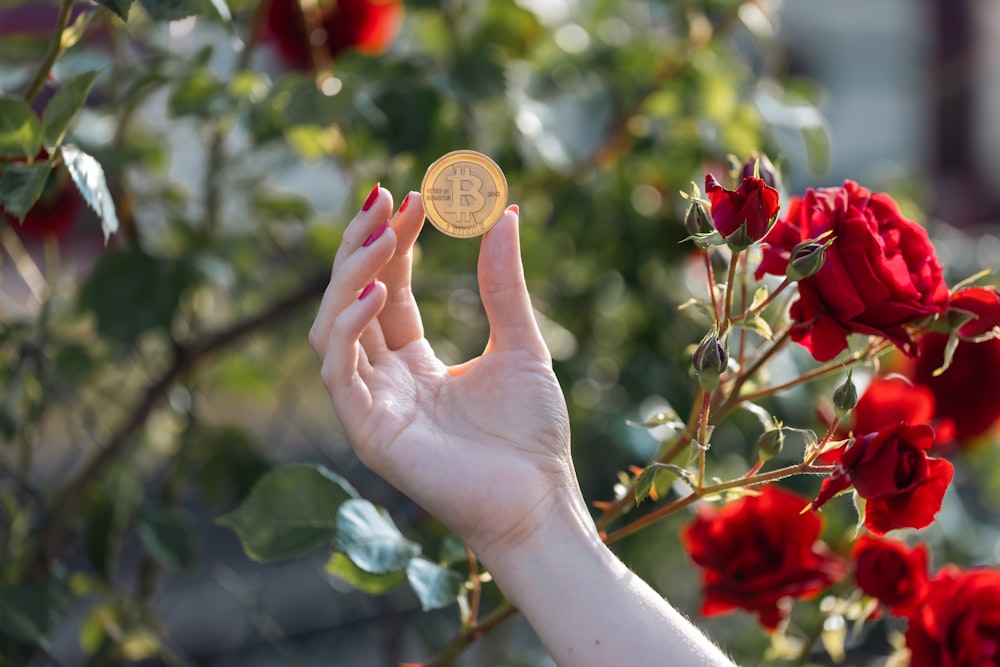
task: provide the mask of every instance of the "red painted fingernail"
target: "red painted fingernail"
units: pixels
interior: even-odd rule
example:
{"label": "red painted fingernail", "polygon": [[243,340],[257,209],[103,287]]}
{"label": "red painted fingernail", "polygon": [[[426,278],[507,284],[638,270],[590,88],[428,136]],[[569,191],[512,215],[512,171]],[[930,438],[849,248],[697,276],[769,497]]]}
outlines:
{"label": "red painted fingernail", "polygon": [[363,243],[363,247],[368,247],[378,239],[385,231],[388,227],[389,221],[387,220],[383,223],[372,232]]}
{"label": "red painted fingernail", "polygon": [[400,205],[398,210],[398,214],[404,212],[407,207],[409,203],[410,195],[412,193],[407,193]]}
{"label": "red painted fingernail", "polygon": [[366,199],[361,209],[362,212],[368,211],[374,203],[379,193],[380,188],[380,184],[377,183],[372,190]]}
{"label": "red painted fingernail", "polygon": [[507,207],[507,210],[512,212],[516,215],[519,215],[519,206],[516,204],[511,204],[511,205]]}
{"label": "red painted fingernail", "polygon": [[358,300],[362,300],[374,289],[375,285],[375,281],[373,280],[363,289],[358,298]]}

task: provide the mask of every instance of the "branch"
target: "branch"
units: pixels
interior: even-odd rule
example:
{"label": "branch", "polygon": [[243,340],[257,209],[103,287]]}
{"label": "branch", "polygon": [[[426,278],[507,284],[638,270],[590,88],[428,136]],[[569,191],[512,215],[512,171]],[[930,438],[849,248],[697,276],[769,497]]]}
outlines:
{"label": "branch", "polygon": [[218,331],[206,335],[194,343],[176,348],[172,362],[159,378],[151,383],[123,423],[115,430],[106,443],[83,467],[54,502],[49,521],[40,539],[35,566],[44,571],[48,569],[49,562],[62,546],[70,518],[77,511],[90,484],[100,477],[115,460],[125,451],[132,437],[142,426],[173,385],[201,361],[212,354],[231,345],[250,333],[283,319],[285,315],[320,296],[328,283],[329,277],[325,272],[310,279],[294,291],[272,303],[257,313]]}

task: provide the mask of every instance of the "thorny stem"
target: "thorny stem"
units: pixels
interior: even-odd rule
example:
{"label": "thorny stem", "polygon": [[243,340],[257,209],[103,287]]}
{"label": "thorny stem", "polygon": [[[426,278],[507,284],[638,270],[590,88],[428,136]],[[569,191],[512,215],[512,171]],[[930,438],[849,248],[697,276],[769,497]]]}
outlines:
{"label": "thorny stem", "polygon": [[512,616],[517,613],[517,609],[509,601],[505,601],[474,627],[465,628],[455,636],[449,644],[443,649],[428,663],[425,667],[446,667],[470,645]]}
{"label": "thorny stem", "polygon": [[781,293],[785,289],[794,282],[787,277],[779,284],[777,288],[768,295],[766,299],[755,307],[747,311],[744,315],[738,316],[733,318],[733,322],[740,322],[750,318],[758,314],[774,301]]}
{"label": "thorny stem", "polygon": [[698,490],[702,489],[704,485],[706,462],[706,454],[709,446],[708,425],[711,409],[711,392],[703,392],[702,407],[699,413],[698,420],[698,436],[695,445],[698,449]]}
{"label": "thorny stem", "polygon": [[26,102],[31,103],[41,90],[49,76],[51,70],[62,51],[62,35],[66,28],[74,0],[63,0],[60,6],[53,37],[49,44],[48,49],[39,67],[24,96]]}
{"label": "thorny stem", "polygon": [[734,298],[733,294],[736,280],[736,271],[741,253],[733,253],[730,258],[728,269],[726,287],[725,302],[724,321],[721,330],[722,334],[728,334],[729,329],[732,321],[732,311]]}
{"label": "thorny stem", "polygon": [[716,295],[714,272],[711,261],[710,253],[706,250],[702,250],[702,255],[704,260],[707,278],[714,317],[717,322],[721,321],[722,317]]}
{"label": "thorny stem", "polygon": [[729,402],[755,401],[760,398],[775,394],[790,388],[841,370],[849,366],[860,363],[877,356],[891,346],[889,342],[883,341],[874,345],[869,345],[846,359],[829,363],[782,384],[766,388],[747,394],[738,397],[734,394],[727,404],[727,408],[733,407],[728,405]]}
{"label": "thorny stem", "polygon": [[620,540],[657,521],[679,510],[692,504],[703,497],[711,495],[733,488],[758,485],[782,479],[797,474],[827,474],[833,471],[833,466],[816,466],[803,462],[803,463],[785,467],[769,472],[747,477],[740,477],[713,485],[704,487],[684,497],[670,503],[605,536],[603,541],[609,545]]}

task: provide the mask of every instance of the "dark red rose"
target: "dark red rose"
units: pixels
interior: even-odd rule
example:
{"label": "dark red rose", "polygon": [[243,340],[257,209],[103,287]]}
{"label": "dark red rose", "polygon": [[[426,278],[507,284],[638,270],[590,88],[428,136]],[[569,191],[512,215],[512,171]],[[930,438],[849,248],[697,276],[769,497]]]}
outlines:
{"label": "dark red rose", "polygon": [[[65,169],[55,169],[49,175],[40,197],[21,221],[0,208],[0,217],[24,238],[42,238],[50,236],[61,237],[70,229],[83,207],[84,201],[78,190]],[[36,161],[48,159],[48,153],[44,150],[36,157]]]}
{"label": "dark red rose", "polygon": [[761,178],[745,177],[736,191],[725,189],[712,174],[707,174],[705,180],[706,193],[711,203],[711,213],[715,228],[728,241],[736,240],[739,250],[763,238],[767,233],[780,207],[778,191],[766,184]]}
{"label": "dark red rose", "polygon": [[335,0],[331,2],[321,2],[316,16],[305,17],[299,0],[270,0],[268,10],[268,37],[274,42],[283,61],[290,67],[307,70],[323,64],[314,62],[314,55],[318,54],[332,61],[345,51],[354,51],[370,55],[380,54],[387,50],[397,35],[403,13],[403,4],[397,0]]}
{"label": "dark red rose", "polygon": [[953,465],[944,459],[929,458],[925,451],[934,445],[934,429],[925,424],[912,426],[902,422],[886,426],[875,432],[859,436],[841,452],[835,471],[823,481],[819,494],[812,504],[812,509],[818,509],[835,495],[853,486],[859,495],[866,500],[864,524],[871,532],[881,535],[892,529],[906,527],[921,528],[929,525],[940,508],[944,494],[952,478],[954,470]]}
{"label": "dark red rose", "polygon": [[807,499],[776,486],[762,487],[758,496],[746,496],[721,507],[702,505],[695,521],[682,531],[682,541],[694,562],[702,568],[703,603],[701,611],[705,616],[717,615],[741,608],[757,614],[762,625],[769,630],[775,630],[787,615],[785,599],[809,599],[845,575],[847,565],[818,540],[822,526],[819,515],[801,512],[808,504]]}
{"label": "dark red rose", "polygon": [[932,333],[922,336],[919,341],[920,355],[902,371],[916,383],[927,387],[934,394],[936,406],[935,415],[940,420],[949,419],[954,423],[955,439],[960,445],[969,443],[979,436],[987,432],[1000,421],[1000,393],[996,389],[996,378],[1000,377],[1000,339],[991,339],[981,342],[959,342],[954,352],[949,368],[938,376],[933,373],[943,364],[948,335]]}
{"label": "dark red rose", "polygon": [[857,539],[853,553],[855,564],[855,579],[860,589],[866,594],[875,598],[894,614],[900,616],[907,616],[914,611],[926,595],[929,587],[928,566],[928,553],[926,545],[921,543],[911,550],[905,543],[862,535]]}
{"label": "dark red rose", "polygon": [[1000,337],[1000,295],[995,288],[979,287],[969,287],[958,291],[952,294],[949,306],[949,311],[956,310],[964,314],[970,314],[975,317],[959,327],[957,331],[958,335],[965,339],[977,339],[994,333],[994,337]]}
{"label": "dark red rose", "polygon": [[910,667],[987,667],[1000,665],[1000,570],[993,568],[963,570],[951,564],[942,568],[931,582],[928,594],[918,609],[910,616],[906,637],[906,644],[911,653]]}
{"label": "dark red rose", "polygon": [[841,187],[809,190],[804,198],[794,198],[789,204],[785,218],[777,222],[764,239],[766,246],[756,277],[771,274],[785,276],[791,250],[799,243],[832,231],[833,241],[818,272],[798,282],[799,297],[791,306],[790,314],[795,323],[792,338],[805,346],[818,361],[828,361],[847,348],[847,335],[855,333],[886,337],[911,357],[916,353],[916,346],[905,327],[927,317],[944,312],[948,304],[948,290],[942,279],[942,270],[926,232],[921,227],[902,216],[895,202],[885,194],[873,193],[850,180]]}

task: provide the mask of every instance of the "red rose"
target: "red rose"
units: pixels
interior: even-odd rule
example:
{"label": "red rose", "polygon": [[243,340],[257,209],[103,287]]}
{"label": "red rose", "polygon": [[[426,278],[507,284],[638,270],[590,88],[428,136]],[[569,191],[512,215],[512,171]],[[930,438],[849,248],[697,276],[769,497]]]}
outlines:
{"label": "red rose", "polygon": [[875,194],[851,181],[846,181],[842,187],[811,190],[802,198],[794,198],[789,204],[785,219],[777,222],[763,240],[766,244],[762,261],[757,270],[758,279],[766,273],[785,276],[791,250],[799,243],[832,231],[833,241],[818,272],[799,281],[799,297],[791,306],[790,315],[796,323],[792,333],[793,339],[805,346],[818,361],[830,360],[846,349],[848,334],[858,333],[886,337],[911,357],[917,350],[905,327],[928,316],[944,312],[950,295],[942,279],[942,270],[926,232],[919,226],[903,217],[894,201],[885,194]]}
{"label": "red rose", "polygon": [[1000,419],[1000,395],[995,386],[995,379],[1000,377],[1000,339],[990,339],[979,343],[960,342],[954,352],[949,368],[937,377],[933,372],[942,365],[948,336],[943,334],[929,333],[919,339],[920,357],[911,361],[904,373],[916,383],[928,387],[935,397],[936,415],[939,419],[949,419],[954,423],[955,439],[960,443],[967,443],[990,430]]}
{"label": "red rose", "polygon": [[911,550],[903,542],[862,535],[856,540],[853,555],[855,563],[855,579],[860,589],[866,594],[877,599],[895,615],[907,616],[916,609],[927,593],[929,585],[928,570],[928,552],[925,544],[920,544]]}
{"label": "red rose", "polygon": [[763,238],[767,233],[780,207],[778,192],[759,178],[751,176],[744,178],[738,189],[734,191],[723,188],[713,175],[707,174],[705,180],[706,193],[711,203],[711,210],[714,226],[725,239],[736,244],[737,249],[741,249]]}
{"label": "red rose", "polygon": [[302,11],[300,0],[270,0],[267,24],[270,38],[276,45],[282,59],[288,66],[308,71],[318,64],[314,62],[314,49],[332,61],[343,52],[351,50],[370,55],[377,55],[387,50],[397,35],[403,13],[403,4],[397,0],[337,0],[321,4],[318,14],[307,21]]}
{"label": "red rose", "polygon": [[823,481],[819,494],[812,504],[812,509],[818,509],[835,495],[853,486],[859,495],[867,500],[863,524],[872,532],[880,535],[892,529],[906,527],[921,528],[930,524],[940,507],[945,492],[953,476],[954,468],[949,461],[927,457],[926,452],[934,443],[934,430],[928,425],[912,426],[901,422],[858,437],[842,451],[834,473]]}
{"label": "red rose", "polygon": [[792,598],[808,599],[843,577],[846,571],[845,564],[818,541],[822,525],[820,517],[812,513],[801,513],[809,501],[777,486],[762,487],[760,496],[746,496],[721,507],[702,505],[695,521],[684,529],[681,535],[683,544],[696,564],[703,568],[702,581],[704,600],[701,612],[707,617],[740,608],[757,613],[761,624],[768,630],[775,630],[788,613],[783,601]]}
{"label": "red rose", "polygon": [[950,565],[942,568],[931,582],[928,595],[915,613],[910,616],[906,637],[906,644],[911,653],[910,667],[984,667],[1000,665],[1000,569],[982,569],[964,570]]}
{"label": "red rose", "polygon": [[952,295],[948,310],[958,310],[965,314],[972,314],[973,318],[958,328],[957,332],[959,336],[965,339],[976,339],[986,336],[1000,337],[1000,295],[995,288],[971,287],[959,290]]}

